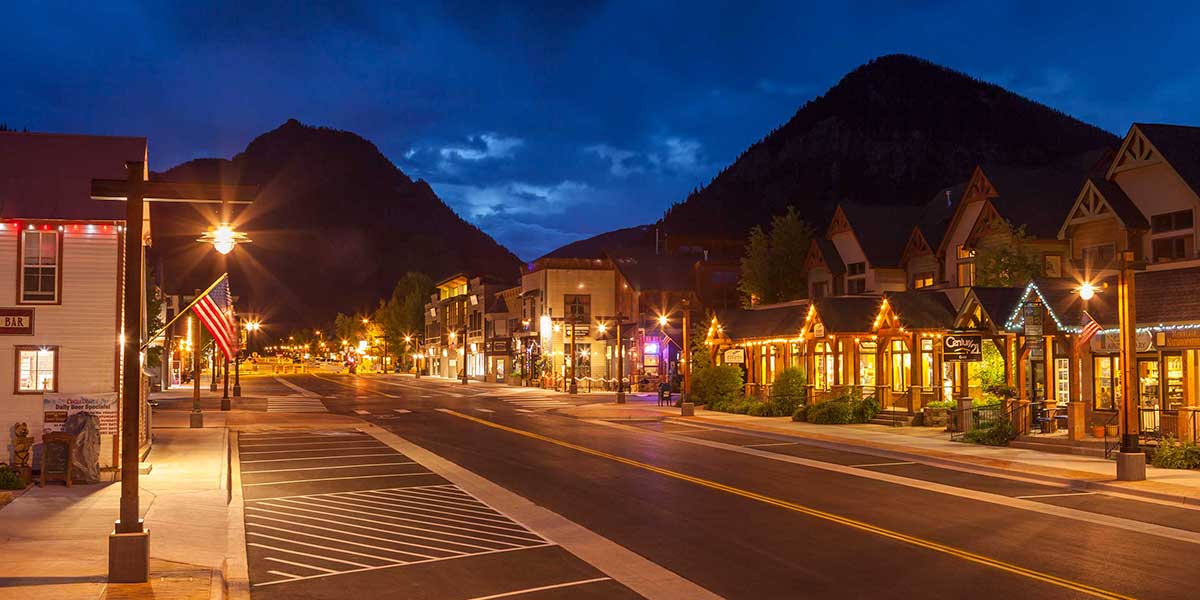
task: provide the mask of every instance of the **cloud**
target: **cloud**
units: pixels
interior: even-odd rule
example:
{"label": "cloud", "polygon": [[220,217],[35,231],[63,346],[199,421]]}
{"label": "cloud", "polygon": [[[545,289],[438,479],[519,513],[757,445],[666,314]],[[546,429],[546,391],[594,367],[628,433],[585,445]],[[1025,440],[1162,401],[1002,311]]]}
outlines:
{"label": "cloud", "polygon": [[665,159],[665,164],[672,169],[680,171],[693,171],[702,166],[701,157],[702,146],[699,141],[677,137],[668,137],[663,142],[666,154]]}
{"label": "cloud", "polygon": [[492,133],[485,133],[468,137],[468,146],[449,146],[439,149],[439,155],[446,160],[481,161],[491,159],[507,159],[513,157],[516,149],[524,145],[524,140],[516,137],[505,137]]}
{"label": "cloud", "polygon": [[587,152],[596,155],[610,163],[610,171],[615,177],[623,178],[632,174],[645,173],[645,168],[635,160],[641,155],[633,151],[614,147],[607,144],[597,144],[583,148]]}
{"label": "cloud", "polygon": [[516,181],[506,182],[493,185],[469,185],[449,183],[435,183],[431,184],[440,197],[471,221],[494,215],[538,215],[562,213],[570,206],[584,202],[592,196],[591,189],[587,184],[568,180],[549,185],[539,185]]}
{"label": "cloud", "polygon": [[768,79],[760,79],[757,83],[757,88],[764,93],[769,94],[775,94],[787,96],[797,96],[810,93],[810,87],[803,85],[784,83],[775,81]]}

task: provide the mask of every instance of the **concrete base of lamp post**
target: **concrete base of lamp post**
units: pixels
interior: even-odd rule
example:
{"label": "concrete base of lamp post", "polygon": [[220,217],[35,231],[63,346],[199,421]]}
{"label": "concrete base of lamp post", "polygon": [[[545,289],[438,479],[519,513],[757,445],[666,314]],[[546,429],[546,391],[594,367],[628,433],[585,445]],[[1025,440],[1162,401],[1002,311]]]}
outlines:
{"label": "concrete base of lamp post", "polygon": [[1146,478],[1146,453],[1140,452],[1118,452],[1116,457],[1117,475],[1117,480],[1122,481],[1144,481]]}
{"label": "concrete base of lamp post", "polygon": [[227,397],[223,397],[221,401],[221,405],[220,410],[223,411],[231,411],[231,398]]}
{"label": "concrete base of lamp post", "polygon": [[203,428],[203,413],[198,411],[190,413],[190,428]]}
{"label": "concrete base of lamp post", "polygon": [[110,533],[109,540],[108,583],[143,583],[148,581],[149,561],[149,530],[133,533]]}
{"label": "concrete base of lamp post", "polygon": [[242,395],[242,390],[240,384],[235,384],[232,389],[232,396],[235,398],[240,398]]}
{"label": "concrete base of lamp post", "polygon": [[681,406],[681,416],[694,416],[694,403],[690,402],[682,402],[680,406]]}

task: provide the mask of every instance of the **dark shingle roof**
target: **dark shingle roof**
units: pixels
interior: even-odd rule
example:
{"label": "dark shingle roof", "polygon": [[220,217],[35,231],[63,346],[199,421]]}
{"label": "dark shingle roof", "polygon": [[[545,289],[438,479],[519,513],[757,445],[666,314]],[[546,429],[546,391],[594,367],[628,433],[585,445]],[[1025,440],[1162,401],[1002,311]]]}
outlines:
{"label": "dark shingle roof", "polygon": [[[940,245],[943,238],[955,213],[955,209],[965,190],[968,182],[964,181],[941,190],[923,206],[922,212],[916,224],[930,247],[936,250]],[[949,202],[947,198],[947,192],[949,192]]]}
{"label": "dark shingle roof", "polygon": [[818,299],[813,303],[820,319],[828,333],[870,333],[881,304],[881,297],[865,296],[833,296]]}
{"label": "dark shingle roof", "polygon": [[822,237],[818,237],[815,241],[820,251],[825,264],[831,273],[836,274],[840,274],[845,272],[845,264],[837,250],[836,245],[829,239]]}
{"label": "dark shingle roof", "polygon": [[506,301],[503,296],[497,295],[491,304],[486,308],[486,312],[490,314],[501,314],[508,313],[509,309]]}
{"label": "dark shingle roof", "polygon": [[737,309],[717,310],[716,316],[724,334],[732,339],[770,338],[797,335],[806,320],[808,308],[805,303],[788,303],[790,304],[754,309]]}
{"label": "dark shingle roof", "polygon": [[1040,238],[1055,238],[1088,174],[1087,170],[1079,168],[1028,168],[997,165],[985,165],[980,167],[999,195],[990,200],[1000,215],[1016,226],[1024,225],[1030,235]]}
{"label": "dark shingle roof", "polygon": [[696,286],[694,269],[698,259],[696,255],[678,255],[656,254],[652,251],[623,250],[606,253],[621,274],[636,291],[654,290],[659,291],[693,291]]}
{"label": "dark shingle roof", "polygon": [[885,292],[884,297],[898,317],[903,327],[914,330],[947,329],[952,328],[957,309],[944,292],[937,290],[921,291]]}
{"label": "dark shingle roof", "polygon": [[1200,127],[1158,124],[1134,123],[1138,128],[1163,155],[1196,194],[1200,196]]}
{"label": "dark shingle roof", "polygon": [[[1183,322],[1200,322],[1200,267],[1193,268],[1142,272],[1137,274],[1135,282],[1135,298],[1136,320],[1138,324],[1178,323]],[[1113,322],[1117,321],[1114,312]],[[1097,294],[1097,298],[1105,294]]]}
{"label": "dark shingle roof", "polygon": [[1022,300],[1024,287],[972,287],[971,292],[979,301],[983,309],[996,327],[1002,328]]}
{"label": "dark shingle roof", "polygon": [[1149,229],[1149,223],[1145,216],[1119,186],[1101,177],[1091,177],[1090,180],[1126,227],[1132,229]]}
{"label": "dark shingle roof", "polygon": [[839,205],[846,217],[867,259],[873,267],[882,267],[897,266],[913,225],[919,222],[923,211],[921,207],[907,207],[876,205],[864,205],[848,202],[844,202]]}

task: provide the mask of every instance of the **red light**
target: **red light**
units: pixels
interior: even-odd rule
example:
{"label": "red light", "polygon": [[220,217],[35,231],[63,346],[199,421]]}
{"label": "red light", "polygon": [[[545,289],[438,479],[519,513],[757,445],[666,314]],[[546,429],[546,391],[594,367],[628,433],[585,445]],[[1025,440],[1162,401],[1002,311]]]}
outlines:
{"label": "red light", "polygon": [[42,230],[49,230],[49,228],[50,228],[48,224],[43,224],[42,226]]}

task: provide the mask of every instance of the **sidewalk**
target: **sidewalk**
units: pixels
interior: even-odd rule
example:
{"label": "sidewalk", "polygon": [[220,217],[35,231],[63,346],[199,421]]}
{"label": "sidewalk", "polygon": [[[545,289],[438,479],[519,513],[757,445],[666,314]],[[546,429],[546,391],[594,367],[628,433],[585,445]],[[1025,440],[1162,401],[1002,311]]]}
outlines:
{"label": "sidewalk", "polygon": [[1035,450],[989,446],[949,441],[949,435],[940,428],[910,427],[892,427],[868,424],[854,425],[818,425],[792,421],[786,417],[755,417],[697,409],[694,417],[679,417],[679,408],[659,407],[654,400],[630,399],[628,404],[601,403],[554,410],[556,414],[578,418],[611,420],[663,419],[756,433],[784,439],[800,438],[806,443],[839,449],[865,451],[883,456],[967,470],[1042,480],[1077,487],[1189,504],[1200,504],[1200,471],[1148,468],[1146,482],[1115,481],[1115,462],[1097,457],[1051,453]]}
{"label": "sidewalk", "polygon": [[119,513],[120,483],[78,484],[70,488],[57,484],[31,488],[0,511],[0,584],[6,597],[71,599],[126,598],[220,598],[223,590],[222,566],[226,559],[227,493],[225,486],[228,440],[226,428],[215,423],[203,429],[154,428],[154,445],[147,459],[153,471],[140,477],[140,506],[146,527],[150,532],[150,582],[143,584],[107,584],[108,536]]}

